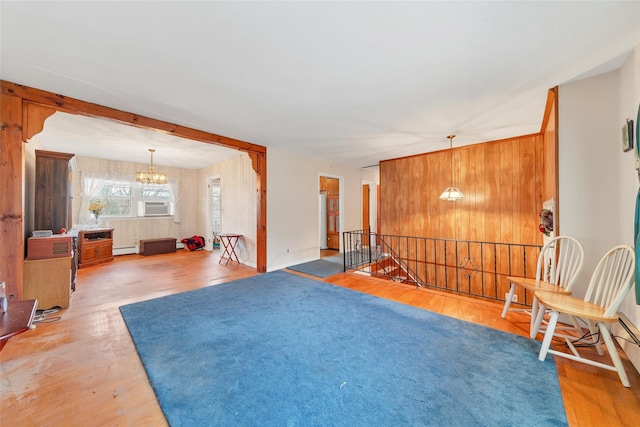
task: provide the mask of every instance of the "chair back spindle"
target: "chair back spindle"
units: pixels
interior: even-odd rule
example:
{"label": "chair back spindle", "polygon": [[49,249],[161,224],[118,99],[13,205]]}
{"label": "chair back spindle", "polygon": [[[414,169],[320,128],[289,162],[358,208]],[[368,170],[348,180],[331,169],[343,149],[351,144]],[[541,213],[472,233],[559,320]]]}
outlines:
{"label": "chair back spindle", "polygon": [[583,259],[583,249],[580,243],[576,239],[566,236],[558,236],[544,246],[538,259],[536,279],[557,285],[569,291],[573,286],[578,273],[582,267]]}
{"label": "chair back spindle", "polygon": [[627,245],[621,245],[611,249],[603,258],[595,270],[584,298],[587,301],[600,306],[606,309],[605,316],[613,316],[616,312],[619,305],[622,301],[633,284],[634,280],[634,274],[635,254]]}

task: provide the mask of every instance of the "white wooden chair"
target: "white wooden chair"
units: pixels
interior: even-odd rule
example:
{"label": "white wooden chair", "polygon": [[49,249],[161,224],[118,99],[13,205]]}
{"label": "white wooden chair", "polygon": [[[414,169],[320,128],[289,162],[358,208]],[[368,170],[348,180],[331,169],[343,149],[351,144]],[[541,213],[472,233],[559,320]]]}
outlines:
{"label": "white wooden chair", "polygon": [[[618,321],[617,310],[619,305],[632,287],[634,282],[635,260],[634,250],[630,247],[625,245],[619,245],[607,252],[598,264],[591,278],[584,300],[568,295],[539,291],[535,291],[542,309],[551,309],[551,314],[539,354],[539,360],[544,361],[547,353],[606,369],[616,371],[625,387],[630,387],[629,381],[609,331],[608,324]],[[599,355],[604,355],[599,338],[595,339],[596,335],[602,336],[608,350],[613,366],[580,356],[573,343],[581,336],[569,338],[565,335],[556,333],[558,317],[561,313],[586,320],[591,334],[591,341],[595,346]],[[551,342],[554,335],[564,338],[567,346],[571,349],[571,354],[550,349]]]}
{"label": "white wooden chair", "polygon": [[[559,236],[550,240],[542,249],[537,261],[535,280],[530,278],[516,277],[507,277],[511,284],[502,313],[502,318],[506,317],[508,311],[515,311],[524,312],[531,315],[530,332],[531,337],[535,338],[543,320],[544,310],[539,310],[535,291],[542,290],[566,294],[570,294],[578,274],[582,267],[584,258],[584,249],[580,242],[573,237],[565,236]],[[534,294],[531,310],[523,309],[510,309],[510,303],[518,285]]]}

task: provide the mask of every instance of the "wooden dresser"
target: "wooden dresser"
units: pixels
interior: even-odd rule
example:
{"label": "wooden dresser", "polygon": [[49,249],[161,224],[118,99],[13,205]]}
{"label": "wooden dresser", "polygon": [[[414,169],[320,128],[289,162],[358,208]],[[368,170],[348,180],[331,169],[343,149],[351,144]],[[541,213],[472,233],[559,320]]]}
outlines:
{"label": "wooden dresser", "polygon": [[78,233],[78,245],[79,261],[78,268],[82,268],[106,262],[113,261],[113,229],[93,229],[89,230],[83,230]]}

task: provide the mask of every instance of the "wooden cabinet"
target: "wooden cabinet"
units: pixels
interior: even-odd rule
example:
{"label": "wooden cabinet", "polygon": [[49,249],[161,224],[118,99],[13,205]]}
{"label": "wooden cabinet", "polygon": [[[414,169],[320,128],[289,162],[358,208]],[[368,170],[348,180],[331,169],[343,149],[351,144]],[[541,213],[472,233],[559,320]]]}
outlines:
{"label": "wooden cabinet", "polygon": [[35,173],[34,230],[51,230],[55,233],[59,233],[62,228],[69,230],[72,225],[72,189],[71,176],[74,154],[35,150],[36,160]]}
{"label": "wooden cabinet", "polygon": [[176,246],[177,238],[158,238],[156,239],[148,239],[140,240],[139,245],[139,253],[144,256],[169,253],[176,252]]}
{"label": "wooden cabinet", "polygon": [[24,260],[24,284],[23,291],[24,299],[38,299],[38,304],[37,309],[42,310],[54,307],[69,308],[71,289],[71,267],[72,257],[66,257],[62,258],[53,258],[34,260]]}
{"label": "wooden cabinet", "polygon": [[78,268],[82,268],[106,262],[113,260],[113,229],[95,229],[91,230],[83,230],[78,233],[78,245],[79,261]]}

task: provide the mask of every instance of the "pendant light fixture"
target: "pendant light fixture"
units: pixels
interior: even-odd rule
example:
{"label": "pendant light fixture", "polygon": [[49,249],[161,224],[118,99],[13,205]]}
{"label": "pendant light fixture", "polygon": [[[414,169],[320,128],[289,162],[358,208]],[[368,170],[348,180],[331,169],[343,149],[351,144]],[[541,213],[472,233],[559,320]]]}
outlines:
{"label": "pendant light fixture", "polygon": [[155,172],[153,164],[153,154],[155,151],[153,148],[148,150],[151,154],[151,159],[150,166],[148,171],[142,171],[136,172],[136,181],[141,183],[148,184],[163,184],[167,183],[167,177],[164,173]]}
{"label": "pendant light fixture", "polygon": [[450,135],[446,137],[450,140],[450,170],[451,186],[445,189],[443,193],[439,197],[440,200],[454,201],[466,198],[461,191],[453,185],[453,154],[452,149],[453,145],[453,139],[457,135]]}

